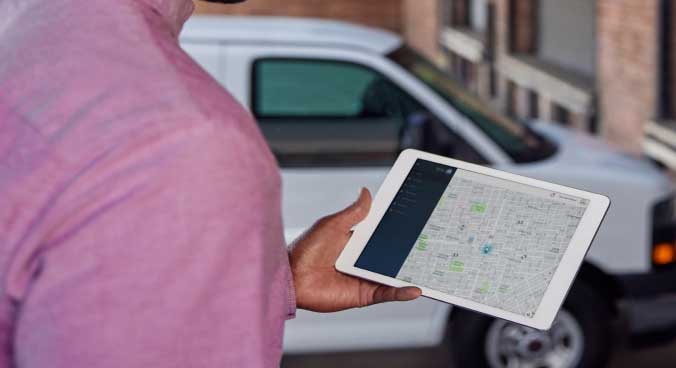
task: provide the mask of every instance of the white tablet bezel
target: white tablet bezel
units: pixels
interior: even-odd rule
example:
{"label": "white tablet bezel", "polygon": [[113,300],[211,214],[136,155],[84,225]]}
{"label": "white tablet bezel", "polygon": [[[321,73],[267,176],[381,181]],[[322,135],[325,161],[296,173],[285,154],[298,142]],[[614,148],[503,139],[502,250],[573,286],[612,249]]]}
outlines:
{"label": "white tablet bezel", "polygon": [[[417,286],[422,290],[424,296],[531,327],[541,330],[546,330],[550,328],[569,290],[610,204],[610,200],[605,196],[538,180],[448,158],[416,150],[409,149],[402,152],[378,192],[373,202],[371,210],[366,219],[356,227],[353,235],[336,262],[336,269],[344,273],[394,287]],[[589,204],[553,277],[534,316],[531,318],[437,291],[390,277],[355,267],[356,262],[417,159],[434,162],[473,172],[574,196],[589,200]]]}

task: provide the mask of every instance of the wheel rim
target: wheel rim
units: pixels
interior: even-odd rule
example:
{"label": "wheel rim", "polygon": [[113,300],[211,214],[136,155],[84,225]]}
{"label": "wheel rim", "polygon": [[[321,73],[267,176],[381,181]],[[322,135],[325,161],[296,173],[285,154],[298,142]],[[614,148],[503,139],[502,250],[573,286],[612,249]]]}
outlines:
{"label": "wheel rim", "polygon": [[495,320],[488,329],[485,350],[489,365],[493,368],[571,368],[579,365],[584,349],[584,337],[581,326],[573,316],[565,310],[561,310],[549,331],[540,331],[502,320]]}

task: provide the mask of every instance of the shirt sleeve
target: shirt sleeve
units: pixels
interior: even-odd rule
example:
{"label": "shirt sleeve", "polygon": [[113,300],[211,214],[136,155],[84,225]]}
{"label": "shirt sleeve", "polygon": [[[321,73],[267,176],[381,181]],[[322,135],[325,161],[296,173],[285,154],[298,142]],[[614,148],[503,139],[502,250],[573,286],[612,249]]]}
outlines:
{"label": "shirt sleeve", "polygon": [[294,319],[296,316],[297,305],[296,300],[295,287],[293,277],[290,271],[287,274],[287,288],[288,292],[287,295],[287,313],[286,320]]}
{"label": "shirt sleeve", "polygon": [[280,179],[271,155],[238,130],[205,123],[198,127],[144,134],[95,158],[77,173],[61,195],[42,228],[38,250],[20,252],[13,258],[8,279],[9,292],[16,302],[14,353],[17,367],[68,367],[129,368],[166,367],[270,367],[279,365],[284,321],[295,314],[295,302],[280,213]]}

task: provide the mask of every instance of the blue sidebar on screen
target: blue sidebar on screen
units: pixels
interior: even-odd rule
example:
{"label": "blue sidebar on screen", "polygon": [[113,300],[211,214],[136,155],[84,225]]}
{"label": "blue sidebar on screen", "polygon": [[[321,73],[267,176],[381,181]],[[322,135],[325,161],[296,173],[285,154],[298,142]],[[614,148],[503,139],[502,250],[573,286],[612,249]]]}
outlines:
{"label": "blue sidebar on screen", "polygon": [[376,229],[356,262],[355,267],[391,277],[396,277],[432,213],[450,182],[456,170],[452,167],[419,159],[415,163]]}

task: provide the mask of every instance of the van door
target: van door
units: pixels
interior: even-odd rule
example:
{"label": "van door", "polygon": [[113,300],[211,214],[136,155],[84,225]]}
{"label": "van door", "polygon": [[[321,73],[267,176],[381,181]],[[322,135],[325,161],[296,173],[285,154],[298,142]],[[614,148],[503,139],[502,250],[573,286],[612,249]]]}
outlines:
{"label": "van door", "polygon": [[[353,202],[362,186],[375,193],[401,149],[419,148],[476,162],[485,162],[478,153],[457,137],[414,98],[378,68],[378,59],[370,54],[345,51],[325,52],[318,48],[237,46],[227,45],[225,84],[241,102],[250,108],[278,161],[282,171],[283,187],[283,214],[287,240],[292,240],[319,218],[339,210]],[[301,311],[296,319],[286,325],[285,350],[293,352],[391,347],[395,344],[403,346],[421,346],[438,343],[445,329],[448,307],[428,299],[423,299],[410,303],[394,303],[326,315]]]}

